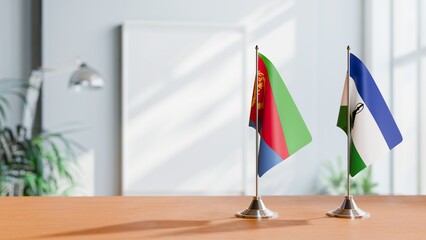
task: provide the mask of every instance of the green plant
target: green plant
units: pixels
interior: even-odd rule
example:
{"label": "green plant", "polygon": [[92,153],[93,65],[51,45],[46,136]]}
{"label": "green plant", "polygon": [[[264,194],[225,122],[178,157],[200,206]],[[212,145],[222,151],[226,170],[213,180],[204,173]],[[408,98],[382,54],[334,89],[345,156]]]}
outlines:
{"label": "green plant", "polygon": [[40,131],[32,137],[28,137],[27,131],[31,130],[18,125],[15,131],[7,127],[4,127],[4,121],[7,117],[7,111],[10,107],[9,96],[13,96],[17,97],[26,103],[26,99],[23,91],[28,89],[31,85],[14,80],[2,80],[0,83],[0,195],[17,196],[63,195],[67,195],[75,184],[73,169],[78,166],[75,160],[74,148],[81,148],[81,146],[64,135],[75,130],[65,130],[56,132],[46,131]]}
{"label": "green plant", "polygon": [[20,125],[15,132],[8,128],[4,128],[0,133],[0,160],[1,172],[0,170],[1,195],[19,195],[30,196],[53,195],[66,195],[71,190],[75,183],[72,171],[73,167],[76,166],[73,147],[78,145],[65,137],[62,133],[42,131],[41,133],[31,138],[25,138],[25,130]]}
{"label": "green plant", "polygon": [[[320,176],[321,188],[320,193],[325,194],[332,194],[343,195],[347,193],[347,169],[341,158],[337,156],[337,161],[328,161],[324,162],[325,175]],[[351,194],[361,195],[376,194],[375,189],[378,184],[372,180],[372,170],[371,165],[351,179],[350,184]]]}

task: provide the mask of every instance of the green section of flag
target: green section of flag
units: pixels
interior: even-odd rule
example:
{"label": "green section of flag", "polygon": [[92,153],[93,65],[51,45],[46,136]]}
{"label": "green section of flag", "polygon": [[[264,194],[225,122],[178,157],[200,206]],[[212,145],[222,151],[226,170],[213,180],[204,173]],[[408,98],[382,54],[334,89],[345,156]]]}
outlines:
{"label": "green section of flag", "polygon": [[[365,164],[358,152],[353,142],[351,142],[351,146],[350,169],[350,175],[353,177],[367,166]],[[347,118],[348,106],[340,106],[339,114],[338,117],[337,126],[342,129],[346,134],[347,130]]]}
{"label": "green section of flag", "polygon": [[347,120],[348,106],[340,106],[340,108],[337,122],[337,126],[343,130],[345,132],[347,132]]}
{"label": "green section of flag", "polygon": [[297,151],[310,142],[311,142],[312,138],[310,133],[288,90],[275,67],[266,57],[259,53],[259,55],[263,61],[267,69],[270,83],[277,109],[288,150],[290,156]]}
{"label": "green section of flag", "polygon": [[366,166],[364,162],[358,152],[355,146],[352,141],[351,147],[351,151],[350,168],[350,175],[353,177],[358,173],[365,168],[366,168]]}

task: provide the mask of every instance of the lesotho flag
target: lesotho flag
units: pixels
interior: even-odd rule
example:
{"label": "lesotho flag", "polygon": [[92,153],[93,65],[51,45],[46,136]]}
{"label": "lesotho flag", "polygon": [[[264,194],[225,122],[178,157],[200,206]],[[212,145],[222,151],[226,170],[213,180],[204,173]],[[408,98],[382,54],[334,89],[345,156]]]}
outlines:
{"label": "lesotho flag", "polygon": [[[275,67],[266,57],[259,53],[258,60],[258,107],[259,133],[261,137],[259,153],[258,174],[261,176],[273,167],[312,141],[312,137],[288,90]],[[256,128],[256,88],[254,88],[251,106],[250,119],[250,126]]]}
{"label": "lesotho flag", "polygon": [[347,96],[349,83],[350,97],[351,129],[352,140],[350,160],[350,174],[352,177],[381,157],[392,149],[402,141],[402,136],[374,80],[365,65],[354,55],[350,53],[350,77],[354,80],[350,82],[348,74],[346,77],[337,126],[347,133],[347,117],[348,105]]}

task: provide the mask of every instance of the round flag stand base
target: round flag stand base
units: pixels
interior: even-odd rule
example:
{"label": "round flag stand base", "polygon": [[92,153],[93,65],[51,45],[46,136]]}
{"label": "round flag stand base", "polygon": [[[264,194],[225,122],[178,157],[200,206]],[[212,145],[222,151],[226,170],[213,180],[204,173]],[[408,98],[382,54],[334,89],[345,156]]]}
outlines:
{"label": "round flag stand base", "polygon": [[327,215],[331,217],[346,218],[354,219],[357,218],[370,218],[370,213],[366,212],[359,208],[358,207],[353,199],[353,195],[348,195],[350,196],[345,196],[345,198],[340,208],[327,212]]}
{"label": "round flag stand base", "polygon": [[267,218],[276,218],[279,214],[275,212],[268,209],[263,202],[260,197],[253,197],[253,199],[249,207],[246,209],[237,213],[236,216],[240,218],[254,218],[258,219]]}

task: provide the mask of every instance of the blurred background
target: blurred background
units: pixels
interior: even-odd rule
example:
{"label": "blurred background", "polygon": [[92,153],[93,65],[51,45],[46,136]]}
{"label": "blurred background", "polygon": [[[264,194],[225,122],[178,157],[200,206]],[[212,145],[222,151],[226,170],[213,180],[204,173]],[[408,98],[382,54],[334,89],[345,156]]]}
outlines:
{"label": "blurred background", "polygon": [[[346,70],[346,49],[347,45],[369,68],[392,112],[404,139],[393,151],[352,180],[355,194],[426,194],[426,165],[423,161],[426,147],[426,129],[422,124],[426,119],[426,2],[422,0],[277,0],[265,1],[255,0],[211,1],[179,0],[175,1],[121,0],[0,0],[0,97],[2,117],[1,126],[1,195],[254,195],[255,161],[254,130],[247,126],[255,71],[255,44],[274,63],[293,97],[313,137],[310,144],[266,173],[260,180],[260,194],[266,195],[344,194],[346,155],[346,136],[336,125]],[[86,62],[105,83],[101,89],[75,91],[69,88],[76,58]],[[40,87],[29,79],[41,81]]]}

